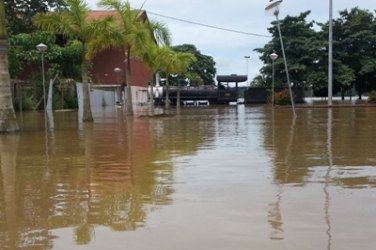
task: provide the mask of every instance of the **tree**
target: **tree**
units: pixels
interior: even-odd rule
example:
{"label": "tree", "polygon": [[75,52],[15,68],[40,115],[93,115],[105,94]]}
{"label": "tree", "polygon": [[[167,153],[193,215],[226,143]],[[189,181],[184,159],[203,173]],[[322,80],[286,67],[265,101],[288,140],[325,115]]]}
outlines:
{"label": "tree", "polygon": [[9,132],[18,131],[19,129],[13,106],[12,100],[12,96],[11,92],[9,71],[8,58],[7,34],[6,30],[5,21],[5,11],[4,0],[0,0],[0,132]]}
{"label": "tree", "polygon": [[83,86],[83,98],[84,102],[83,113],[83,122],[91,122],[93,119],[90,103],[90,99],[88,77],[88,73],[90,65],[90,60],[100,51],[111,46],[113,39],[118,39],[117,29],[113,24],[113,17],[109,16],[102,19],[94,20],[88,18],[90,10],[87,5],[83,0],[66,0],[68,8],[66,11],[43,14],[38,14],[35,19],[36,26],[44,30],[63,35],[67,37],[75,37],[82,43],[81,66],[81,74]]}
{"label": "tree", "polygon": [[163,64],[165,59],[164,53],[167,53],[167,50],[164,49],[164,47],[160,47],[155,44],[150,44],[148,51],[144,51],[146,52],[142,55],[142,58],[143,62],[147,64],[148,66],[152,71],[154,76],[154,80],[150,85],[150,109],[152,116],[154,113],[154,92],[153,88],[155,83],[159,80],[162,67]]}
{"label": "tree", "polygon": [[354,83],[360,99],[362,94],[363,93],[376,88],[374,81],[376,77],[376,20],[373,13],[367,10],[361,10],[358,8],[354,8],[349,11],[345,10],[340,12],[340,16],[336,22],[337,29],[338,31],[335,38],[336,42],[334,49],[338,52],[338,57],[342,64],[346,66],[351,73],[344,83],[342,84],[346,86],[351,86],[354,81]]}
{"label": "tree", "polygon": [[174,53],[172,49],[168,46],[164,46],[159,48],[158,49],[158,50],[155,55],[156,55],[155,59],[157,63],[157,65],[156,65],[159,69],[160,70],[166,74],[165,99],[165,109],[169,109],[170,107],[169,92],[169,74],[176,69],[172,67],[171,61]]}
{"label": "tree", "polygon": [[214,80],[216,73],[215,63],[212,57],[207,55],[202,54],[194,45],[188,44],[184,44],[182,45],[175,46],[171,48],[177,52],[187,52],[193,54],[197,60],[191,65],[186,73],[188,74],[191,81],[197,85],[214,85]]}
{"label": "tree", "polygon": [[[40,52],[35,48],[41,41],[48,46],[48,50],[44,53],[48,67],[46,67],[46,75],[51,79],[77,79],[80,75],[80,68],[82,49],[82,43],[76,39],[65,41],[54,34],[46,32],[37,31],[32,33],[23,33],[9,37],[8,42],[10,47],[9,52],[10,74],[11,78],[20,78],[28,81],[34,83],[33,93],[23,98],[18,98],[16,104],[24,108],[35,108],[35,104],[41,104],[43,89],[41,81],[41,57]],[[66,84],[67,82],[71,83],[74,81],[60,81],[59,87],[55,86],[55,98],[59,95],[62,97],[53,103],[64,109],[65,103],[71,108],[76,107],[76,96],[74,90],[73,84]],[[64,98],[64,93],[68,90],[75,95],[69,95]],[[24,103],[30,104],[25,106],[19,102],[23,100],[28,100]],[[26,95],[29,93],[22,91],[22,96]]]}
{"label": "tree", "polygon": [[[31,66],[33,71],[37,71],[40,72],[40,52],[36,49],[36,45],[40,43],[41,41],[48,46],[48,50],[45,52],[45,56],[48,61],[48,69],[47,73],[50,77],[54,77],[57,74],[66,78],[76,78],[80,75],[77,69],[81,62],[82,46],[81,42],[75,39],[68,40],[63,42],[64,44],[60,46],[56,35],[51,33],[45,32],[37,31],[32,33],[23,33],[9,37],[8,42],[10,47],[9,54],[11,79],[17,76],[27,67]],[[29,53],[25,53],[26,50]]]}
{"label": "tree", "polygon": [[[372,12],[355,8],[350,11],[347,10],[340,12],[340,18],[334,20],[333,31],[333,93],[340,91],[343,98],[346,91],[351,90],[354,83],[360,97],[362,93],[372,90],[376,87],[372,80],[376,78],[376,20]],[[295,86],[313,87],[316,96],[327,96],[328,62],[328,23],[323,24],[314,22],[307,22],[306,19],[310,11],[302,13],[296,17],[287,16],[281,23],[281,27],[286,47],[287,62],[288,62],[291,79]],[[272,22],[273,26],[268,29],[272,36],[272,40],[262,48],[254,49],[261,54],[260,59],[264,62],[265,66],[259,72],[266,78],[266,87],[271,83],[271,60],[268,56],[274,51],[280,55],[278,31],[276,26],[276,22]],[[276,59],[275,66],[276,69],[275,80],[277,86],[284,84],[284,73],[282,57]],[[312,26],[316,23],[322,29],[317,31]]]}
{"label": "tree", "polygon": [[[173,51],[169,46],[163,47],[161,53],[162,59],[161,69],[165,72],[166,76],[166,87],[165,104],[165,108],[168,109],[170,108],[169,93],[169,76],[172,74],[178,74],[176,75],[184,74],[188,69],[192,63],[196,61],[196,59],[194,55],[190,53],[186,52],[177,52]],[[179,91],[178,89],[177,104],[180,103]]]}
{"label": "tree", "polygon": [[168,45],[170,38],[169,33],[165,26],[152,22],[146,20],[145,12],[132,9],[129,0],[123,3],[119,0],[103,0],[98,3],[99,7],[104,7],[108,9],[114,9],[118,16],[116,22],[122,35],[121,39],[114,41],[113,46],[122,47],[124,48],[126,69],[126,82],[127,96],[126,109],[127,115],[133,115],[131,79],[131,58],[137,56],[141,56],[146,53],[151,44],[162,41]]}
{"label": "tree", "polygon": [[[290,77],[295,86],[303,86],[311,84],[309,76],[314,70],[314,66],[316,58],[312,57],[312,53],[319,50],[321,45],[319,42],[319,38],[313,27],[314,21],[308,22],[305,20],[310,13],[310,10],[295,17],[293,16],[286,16],[286,18],[280,21],[286,54]],[[260,59],[263,61],[265,66],[261,68],[260,73],[266,76],[268,87],[271,83],[272,75],[272,69],[270,56],[273,52],[282,55],[280,44],[277,22],[273,20],[272,25],[268,30],[272,35],[272,40],[267,43],[264,47],[255,49],[257,52],[261,53]],[[275,62],[275,82],[276,86],[285,86],[286,84],[283,58],[280,56]]]}
{"label": "tree", "polygon": [[35,30],[33,24],[32,19],[37,13],[46,12],[52,10],[64,9],[66,6],[65,0],[4,0],[5,4],[5,11],[6,15],[10,21],[7,24],[11,35],[22,33],[29,33]]}
{"label": "tree", "polygon": [[[175,72],[171,72],[179,75],[177,76],[179,77],[180,76],[181,77],[187,72],[192,65],[197,60],[195,56],[192,54],[188,52],[178,52],[173,55],[175,58],[176,56],[176,64]],[[176,106],[178,110],[180,107],[180,88],[181,88],[180,84],[180,80],[178,78],[178,81],[177,100]]]}

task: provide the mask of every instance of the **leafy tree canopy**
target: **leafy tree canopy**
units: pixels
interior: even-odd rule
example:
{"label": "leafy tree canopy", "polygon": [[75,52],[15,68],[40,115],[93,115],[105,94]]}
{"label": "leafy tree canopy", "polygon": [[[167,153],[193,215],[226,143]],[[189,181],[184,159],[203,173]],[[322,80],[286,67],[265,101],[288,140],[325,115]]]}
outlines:
{"label": "leafy tree canopy", "polygon": [[29,33],[35,30],[32,20],[35,14],[42,12],[46,12],[52,10],[64,9],[66,6],[65,0],[4,0],[5,6],[5,11],[8,22],[7,24],[10,34]]}
{"label": "leafy tree canopy", "polygon": [[176,46],[172,47],[172,49],[177,52],[187,52],[193,54],[197,61],[193,62],[188,68],[188,70],[185,75],[190,79],[193,84],[200,85],[214,85],[214,79],[216,72],[215,63],[212,57],[207,55],[203,55],[194,45],[188,44],[184,44]]}
{"label": "leafy tree canopy", "polygon": [[64,46],[60,46],[56,44],[56,36],[53,34],[45,32],[33,32],[35,33],[25,34],[25,33],[12,36],[8,39],[9,45],[10,73],[12,78],[13,78],[26,70],[34,70],[39,71],[41,59],[40,52],[36,49],[36,45],[42,41],[49,47],[45,53],[45,58],[48,66],[47,74],[51,77],[57,74],[63,77],[76,79],[79,77],[82,49],[82,43],[77,40],[71,40]]}
{"label": "leafy tree canopy", "polygon": [[[376,89],[376,20],[374,14],[367,10],[362,10],[358,8],[354,8],[349,11],[347,10],[340,12],[340,17],[334,20],[333,33],[333,93],[346,90],[355,86],[359,93]],[[315,95],[327,95],[328,63],[328,23],[316,23],[315,21],[307,22],[306,20],[310,12],[308,11],[294,17],[288,16],[284,19],[280,21],[282,34],[285,47],[287,63],[291,80],[295,86],[312,87],[315,91]],[[272,35],[272,39],[262,48],[254,49],[261,54],[260,59],[264,62],[264,66],[260,69],[261,76],[259,76],[253,81],[266,86],[271,85],[272,77],[272,61],[269,55],[274,51],[280,56],[275,62],[275,79],[276,85],[284,86],[286,82],[284,67],[277,25],[277,21],[273,21],[271,26],[268,30]],[[265,79],[265,81],[260,81],[260,79]]]}

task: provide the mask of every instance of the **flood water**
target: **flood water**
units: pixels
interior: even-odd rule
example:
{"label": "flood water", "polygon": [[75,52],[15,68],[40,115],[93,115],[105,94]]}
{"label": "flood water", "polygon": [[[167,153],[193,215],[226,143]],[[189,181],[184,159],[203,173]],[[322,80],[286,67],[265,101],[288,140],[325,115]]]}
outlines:
{"label": "flood water", "polygon": [[250,107],[241,105],[203,108],[183,108],[179,115],[160,117],[126,117],[118,107],[94,111],[95,123],[85,124],[78,122],[76,111],[56,112],[49,116],[48,131],[45,131],[43,113],[34,112],[24,113],[18,116],[22,132],[16,135],[0,135],[1,170],[0,175],[0,249],[92,249],[169,250],[246,249],[273,250],[330,249],[334,250],[375,249],[376,225],[376,108],[339,108],[327,109],[313,108],[297,109],[297,118],[293,119],[291,110],[266,107]]}

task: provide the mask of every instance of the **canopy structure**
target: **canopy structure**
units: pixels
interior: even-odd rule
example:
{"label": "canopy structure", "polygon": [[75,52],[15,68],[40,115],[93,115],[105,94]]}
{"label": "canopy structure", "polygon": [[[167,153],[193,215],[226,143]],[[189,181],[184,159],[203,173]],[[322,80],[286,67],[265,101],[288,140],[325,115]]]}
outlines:
{"label": "canopy structure", "polygon": [[[223,83],[227,83],[228,86],[228,83],[235,83],[235,94],[236,102],[238,103],[239,96],[238,85],[239,82],[246,82],[248,78],[247,75],[240,75],[233,74],[229,75],[218,75],[217,78],[219,89],[224,88],[225,87],[221,84]],[[219,93],[220,97],[221,95],[221,91],[220,89]]]}
{"label": "canopy structure", "polygon": [[217,80],[219,83],[222,82],[232,82],[236,83],[243,82],[247,81],[247,76],[245,75],[240,75],[232,74],[230,75],[219,75],[217,76]]}

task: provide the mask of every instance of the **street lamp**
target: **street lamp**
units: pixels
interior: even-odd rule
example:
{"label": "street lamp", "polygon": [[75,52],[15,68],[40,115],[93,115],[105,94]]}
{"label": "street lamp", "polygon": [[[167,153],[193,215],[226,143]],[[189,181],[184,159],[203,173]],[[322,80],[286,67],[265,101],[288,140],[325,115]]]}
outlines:
{"label": "street lamp", "polygon": [[45,122],[47,122],[46,111],[46,101],[45,84],[45,77],[44,60],[44,54],[48,47],[48,46],[42,43],[41,43],[36,46],[37,50],[41,53],[42,73],[42,78],[43,92],[44,108],[45,118]]}
{"label": "street lamp", "polygon": [[329,40],[328,59],[328,106],[331,106],[332,104],[332,95],[333,73],[332,75],[333,67],[333,1],[331,0],[329,0]]}
{"label": "street lamp", "polygon": [[274,51],[271,55],[270,53],[270,57],[272,61],[272,105],[274,108],[274,91],[275,75],[275,61],[278,57],[278,56]]}
{"label": "street lamp", "polygon": [[115,67],[117,68],[114,68],[114,72],[116,76],[117,85],[119,86],[119,101],[121,105],[122,103],[122,87],[120,85],[120,75],[121,69],[119,67]]}
{"label": "street lamp", "polygon": [[265,9],[265,10],[267,13],[271,13],[276,17],[278,30],[280,39],[282,53],[284,61],[286,75],[287,83],[289,90],[290,97],[293,113],[295,117],[296,115],[293,97],[290,83],[290,79],[288,69],[285,53],[283,41],[281,31],[279,17],[278,18],[279,12],[279,7],[282,2],[282,0],[277,0],[268,5]]}
{"label": "street lamp", "polygon": [[246,61],[246,68],[247,82],[249,80],[248,75],[249,74],[248,67],[249,62],[250,58],[250,56],[244,56],[244,57]]}

